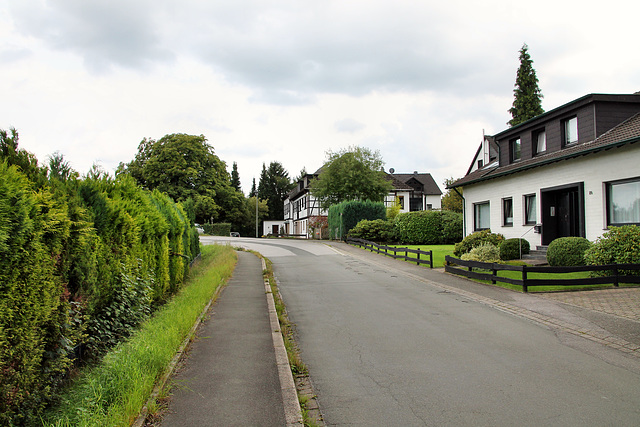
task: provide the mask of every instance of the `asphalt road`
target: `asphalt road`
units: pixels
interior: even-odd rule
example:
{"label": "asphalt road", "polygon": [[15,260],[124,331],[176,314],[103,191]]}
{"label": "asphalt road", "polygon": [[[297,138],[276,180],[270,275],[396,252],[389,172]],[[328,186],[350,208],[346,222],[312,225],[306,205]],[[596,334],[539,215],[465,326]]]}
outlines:
{"label": "asphalt road", "polygon": [[232,243],[254,249],[271,259],[290,318],[296,324],[303,359],[308,366],[326,425],[429,426],[544,426],[548,425],[577,426],[640,426],[640,367],[610,363],[596,353],[580,351],[578,346],[568,346],[549,328],[431,285],[366,258],[354,257],[317,242],[285,240],[261,240],[240,238]]}

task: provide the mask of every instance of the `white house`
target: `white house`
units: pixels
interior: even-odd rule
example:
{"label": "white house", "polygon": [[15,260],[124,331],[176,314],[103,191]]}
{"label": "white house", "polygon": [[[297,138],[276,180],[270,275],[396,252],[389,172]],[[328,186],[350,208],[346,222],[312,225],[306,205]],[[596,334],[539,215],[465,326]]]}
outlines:
{"label": "white house", "polygon": [[[319,229],[313,223],[327,218],[327,211],[321,207],[320,203],[311,193],[309,187],[311,181],[319,176],[322,169],[318,169],[315,173],[306,175],[299,180],[284,202],[284,230],[285,234],[307,237],[312,229],[315,234],[313,238],[321,238]],[[441,191],[430,174],[414,172],[413,174],[400,174],[390,173],[386,176],[392,184],[392,189],[385,199],[385,206],[393,206],[397,199],[401,203],[401,212],[421,210],[440,209]]]}
{"label": "white house", "polygon": [[[581,236],[593,241],[604,233],[608,227],[629,224],[640,224],[640,93],[625,95],[589,94],[485,139],[465,177],[448,186],[455,189],[463,188],[465,235],[484,229],[503,234],[507,238],[524,237],[533,246],[547,245],[556,238],[567,236]],[[484,159],[490,159],[492,141],[497,149],[497,158],[485,164]]]}

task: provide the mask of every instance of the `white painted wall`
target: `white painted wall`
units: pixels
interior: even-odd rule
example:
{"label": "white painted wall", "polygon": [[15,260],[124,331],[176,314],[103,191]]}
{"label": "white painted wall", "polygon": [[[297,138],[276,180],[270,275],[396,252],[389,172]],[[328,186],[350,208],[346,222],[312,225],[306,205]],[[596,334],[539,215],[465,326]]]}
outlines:
{"label": "white painted wall", "polygon": [[[594,241],[606,231],[606,206],[605,183],[621,179],[640,177],[640,146],[635,144],[556,163],[501,178],[495,179],[464,187],[466,235],[474,233],[474,220],[473,203],[490,200],[491,221],[490,226],[492,232],[501,233],[507,238],[518,238],[530,229],[531,225],[524,225],[524,195],[536,193],[537,197],[537,221],[541,222],[542,214],[540,209],[541,201],[540,189],[575,183],[584,182],[585,212],[585,231],[587,240]],[[502,198],[513,197],[513,227],[502,226]],[[533,247],[541,244],[541,235],[530,231],[524,236]]]}

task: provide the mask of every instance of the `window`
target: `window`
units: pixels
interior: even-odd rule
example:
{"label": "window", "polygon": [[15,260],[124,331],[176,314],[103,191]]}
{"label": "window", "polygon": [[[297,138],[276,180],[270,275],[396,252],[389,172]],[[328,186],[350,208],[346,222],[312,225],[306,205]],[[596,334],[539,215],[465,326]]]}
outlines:
{"label": "window", "polygon": [[513,202],[512,198],[504,198],[503,200],[502,198],[503,214],[503,225],[506,226],[513,226]]}
{"label": "window", "polygon": [[398,196],[398,202],[400,206],[400,209],[403,210],[404,210],[404,196]]}
{"label": "window", "polygon": [[482,230],[490,228],[490,205],[488,201],[486,202],[474,204],[474,231]]}
{"label": "window", "polygon": [[546,151],[546,133],[544,129],[537,131],[533,133],[533,139],[534,155],[542,153]]}
{"label": "window", "polygon": [[529,225],[533,225],[537,223],[537,213],[536,194],[530,195],[524,195],[525,219],[525,224]]}
{"label": "window", "polygon": [[607,221],[608,225],[621,225],[636,224],[640,225],[640,177],[636,179],[616,182],[607,184]]}
{"label": "window", "polygon": [[511,140],[510,143],[510,152],[511,162],[513,162],[517,161],[521,159],[521,142],[520,138],[516,138],[518,139]]}
{"label": "window", "polygon": [[574,143],[578,141],[578,130],[577,117],[573,117],[563,121],[563,141],[564,145],[568,145]]}

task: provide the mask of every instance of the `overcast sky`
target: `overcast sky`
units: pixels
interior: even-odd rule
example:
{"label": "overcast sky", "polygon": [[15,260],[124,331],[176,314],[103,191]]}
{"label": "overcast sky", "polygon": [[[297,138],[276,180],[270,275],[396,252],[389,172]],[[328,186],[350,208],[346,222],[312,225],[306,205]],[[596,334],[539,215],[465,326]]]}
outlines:
{"label": "overcast sky", "polygon": [[322,165],[327,150],[336,151],[355,144],[380,151],[386,166],[400,173],[430,172],[442,188],[445,177],[463,177],[485,132],[492,135],[507,128],[520,47],[527,42],[544,97],[542,106],[547,111],[588,93],[632,93],[640,90],[640,60],[637,31],[640,2],[613,0],[588,6],[585,1],[541,0],[535,2],[452,0],[442,1],[390,0],[334,1],[270,0],[0,0],[0,129],[17,128],[21,147],[35,154],[42,163],[57,150],[83,175],[95,162],[111,173],[119,163],[132,160],[143,137],[158,139],[169,133],[203,134],[229,168],[237,161],[244,192],[250,191],[252,177],[258,179],[263,162],[280,161],[294,178],[304,166],[310,173]]}

